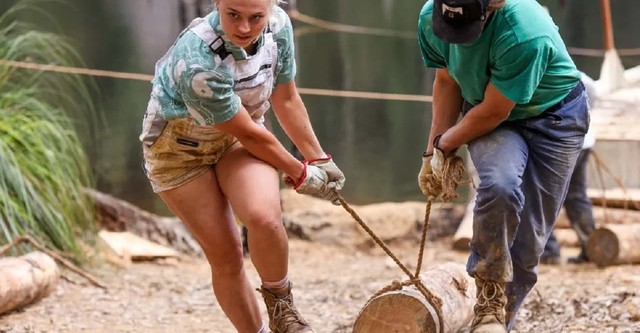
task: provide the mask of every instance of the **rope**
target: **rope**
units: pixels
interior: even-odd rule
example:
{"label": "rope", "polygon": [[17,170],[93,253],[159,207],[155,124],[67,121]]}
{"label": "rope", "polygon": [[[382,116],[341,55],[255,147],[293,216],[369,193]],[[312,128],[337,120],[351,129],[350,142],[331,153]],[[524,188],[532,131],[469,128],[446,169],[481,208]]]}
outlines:
{"label": "rope", "polygon": [[[100,77],[104,77],[135,80],[150,82],[154,77],[153,75],[136,73],[120,72],[83,68],[63,66],[48,64],[41,64],[29,62],[16,61],[0,59],[0,65],[4,65],[10,67],[62,73],[86,75]],[[298,88],[299,93],[305,95],[328,96],[337,97],[382,100],[406,101],[421,102],[432,102],[432,96],[420,95],[370,92],[320,89],[312,88]]]}
{"label": "rope", "polygon": [[297,9],[291,9],[288,13],[291,18],[298,21],[328,30],[339,32],[388,37],[396,37],[408,39],[417,39],[417,33],[412,31],[403,31],[384,29],[359,26],[349,25],[342,24],[323,20],[300,13]]}
{"label": "rope", "polygon": [[[301,13],[297,9],[293,9],[288,12],[290,17],[295,20],[320,28],[331,31],[368,35],[390,37],[396,37],[408,39],[417,39],[417,33],[412,31],[403,31],[368,27],[342,24],[324,20]],[[595,57],[603,57],[606,51],[602,49],[597,49],[577,47],[567,47],[568,52],[572,55]],[[628,49],[616,49],[619,56],[640,56],[640,48],[630,48]]]}
{"label": "rope", "polygon": [[[338,199],[343,208],[348,212],[369,235],[397,265],[409,277],[409,281],[403,283],[400,285],[414,285],[417,289],[434,308],[437,314],[441,330],[442,332],[444,329],[444,320],[442,312],[442,299],[427,289],[419,278],[418,274],[414,275],[392,252],[387,246],[370,228],[349,205],[342,196],[338,194]],[[388,288],[397,288],[397,284],[394,286]],[[392,291],[396,289],[388,289]]]}

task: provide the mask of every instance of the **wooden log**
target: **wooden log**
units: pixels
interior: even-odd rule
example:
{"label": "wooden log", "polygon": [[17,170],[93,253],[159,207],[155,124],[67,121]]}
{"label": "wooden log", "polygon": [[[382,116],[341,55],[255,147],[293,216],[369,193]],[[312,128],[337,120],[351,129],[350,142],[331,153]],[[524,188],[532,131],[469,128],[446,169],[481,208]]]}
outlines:
{"label": "wooden log", "polygon": [[49,295],[55,288],[59,280],[60,274],[58,267],[54,259],[42,252],[31,252],[23,256],[0,258],[0,314],[20,308],[35,302]]}
{"label": "wooden log", "polygon": [[[627,224],[640,223],[640,211],[620,208],[602,207],[594,206],[592,210],[593,212],[594,218],[597,224]],[[562,209],[557,219],[556,218],[555,228],[571,228],[568,218],[564,209]]]}
{"label": "wooden log", "polygon": [[637,246],[640,242],[640,224],[629,224],[627,225],[609,225],[596,229],[589,237],[586,248],[588,258],[597,265],[601,267],[620,264],[631,264],[640,263],[640,247]]}
{"label": "wooden log", "polygon": [[474,194],[468,204],[467,203],[465,214],[458,228],[453,237],[453,249],[463,251],[469,251],[469,243],[473,235],[473,210],[475,206],[475,200],[476,196],[474,190]]}
{"label": "wooden log", "polygon": [[554,232],[556,238],[559,244],[564,247],[580,247],[580,242],[576,232],[574,229],[555,229]]}
{"label": "wooden log", "polygon": [[[473,279],[466,273],[464,265],[452,263],[447,263],[427,270],[419,276],[426,288],[442,300],[441,313],[443,317],[439,318],[436,306],[427,301],[414,285],[404,286],[400,289],[385,291],[369,300],[359,314],[354,325],[353,333],[384,333],[395,332],[418,333],[456,333],[469,324],[473,317],[473,308],[476,296],[476,287]],[[441,318],[444,322],[443,326],[439,323]]]}
{"label": "wooden log", "polygon": [[91,196],[96,203],[98,221],[103,229],[114,232],[121,232],[128,231],[134,234],[162,245],[171,247],[181,252],[189,255],[202,256],[202,250],[183,223],[177,217],[164,217],[153,214],[125,201],[101,192],[91,189],[86,189],[86,193]]}

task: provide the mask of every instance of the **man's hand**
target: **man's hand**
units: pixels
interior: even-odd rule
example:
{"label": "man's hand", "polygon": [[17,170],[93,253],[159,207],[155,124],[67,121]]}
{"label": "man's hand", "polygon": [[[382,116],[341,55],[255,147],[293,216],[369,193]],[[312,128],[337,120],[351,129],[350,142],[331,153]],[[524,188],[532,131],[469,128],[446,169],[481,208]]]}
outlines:
{"label": "man's hand", "polygon": [[335,204],[339,204],[338,197],[338,193],[336,190],[337,182],[330,182],[327,173],[316,166],[308,165],[304,162],[304,167],[305,167],[301,176],[297,183],[294,183],[292,179],[285,175],[284,178],[284,182],[288,185],[293,187],[298,193],[303,194],[314,195],[326,200],[328,200]]}
{"label": "man's hand", "polygon": [[340,191],[343,187],[345,182],[345,178],[344,174],[333,161],[331,155],[327,153],[327,157],[308,161],[309,165],[315,166],[326,172],[330,181],[336,183],[335,189]]}
{"label": "man's hand", "polygon": [[434,151],[433,156],[430,161],[430,164],[432,172],[436,178],[441,180],[442,178],[445,159],[444,152],[438,148],[434,147]]}

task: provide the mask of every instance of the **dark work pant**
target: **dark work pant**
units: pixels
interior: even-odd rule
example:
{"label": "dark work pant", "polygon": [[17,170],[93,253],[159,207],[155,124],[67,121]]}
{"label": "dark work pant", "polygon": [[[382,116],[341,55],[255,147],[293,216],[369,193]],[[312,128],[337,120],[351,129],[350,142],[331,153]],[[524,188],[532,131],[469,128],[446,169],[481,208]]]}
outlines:
{"label": "dark work pant", "polygon": [[[589,156],[592,151],[589,149],[583,149],[578,157],[575,168],[572,174],[567,195],[564,203],[564,207],[571,225],[576,232],[579,239],[581,250],[580,255],[586,258],[586,251],[585,246],[588,238],[595,229],[595,222],[592,210],[592,204],[587,194],[587,172]],[[549,257],[560,256],[560,245],[552,232],[545,246],[543,257]]]}
{"label": "dark work pant", "polygon": [[583,91],[580,95],[552,112],[546,112],[535,118],[505,122],[493,131],[469,143],[468,148],[480,180],[474,212],[473,237],[470,244],[471,252],[467,264],[469,274],[487,280],[506,283],[508,329],[513,326],[515,315],[527,294],[537,281],[537,265],[567,192],[569,181],[582,146],[589,120],[586,95]]}

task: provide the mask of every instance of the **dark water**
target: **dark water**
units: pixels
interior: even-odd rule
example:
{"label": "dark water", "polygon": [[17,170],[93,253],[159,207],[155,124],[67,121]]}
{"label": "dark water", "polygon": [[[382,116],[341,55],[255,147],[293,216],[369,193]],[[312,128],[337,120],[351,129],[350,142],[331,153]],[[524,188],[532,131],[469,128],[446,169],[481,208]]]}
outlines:
{"label": "dark water", "polygon": [[[430,123],[431,105],[427,103],[313,96],[303,95],[316,132],[325,150],[331,153],[347,175],[347,184],[342,194],[352,203],[363,203],[422,199],[416,184],[416,175],[420,166],[420,154],[424,148]],[[192,16],[206,11],[208,4],[198,5],[199,0],[69,0],[73,8],[43,4],[56,20],[57,24],[45,24],[48,28],[64,33],[75,41],[89,67],[108,70],[152,74],[154,63],[172,43],[175,36]],[[309,29],[308,25],[296,21],[298,71],[297,82],[300,87],[410,94],[431,94],[433,72],[422,67],[416,39]],[[87,142],[100,189],[157,213],[168,213],[163,205],[152,192],[140,169],[140,145],[137,139],[150,88],[149,82],[96,77],[97,88],[95,103],[106,121],[97,134],[98,140]],[[416,0],[297,0],[299,12],[318,18],[344,24],[400,31],[415,32],[418,13],[424,2]],[[539,1],[548,6],[568,45],[574,47],[599,49],[603,46],[599,0],[549,1]],[[640,25],[636,17],[640,10],[640,1],[612,1],[616,48],[640,48],[637,35]],[[595,78],[599,75],[602,57],[575,56],[574,60],[580,69]],[[640,65],[640,57],[629,56],[621,58],[626,68]],[[0,11],[13,1],[2,0]]]}

